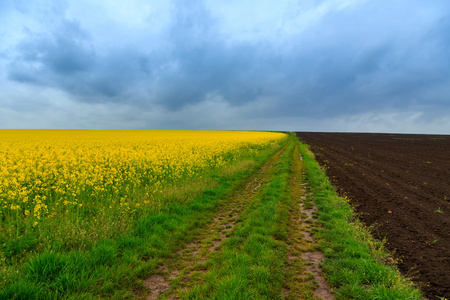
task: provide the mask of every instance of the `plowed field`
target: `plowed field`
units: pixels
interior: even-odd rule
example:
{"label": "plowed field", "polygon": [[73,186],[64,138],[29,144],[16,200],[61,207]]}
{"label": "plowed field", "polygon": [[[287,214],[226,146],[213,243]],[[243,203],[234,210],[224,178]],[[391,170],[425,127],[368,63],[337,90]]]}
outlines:
{"label": "plowed field", "polygon": [[306,133],[302,132],[297,134],[301,141],[310,145],[320,164],[326,167],[327,173],[340,194],[348,198],[359,214],[360,219],[367,225],[374,225],[374,232],[378,238],[387,238],[387,248],[394,252],[399,261],[398,265],[400,270],[415,281],[429,299],[440,299],[436,296],[450,298],[450,136],[442,135],[368,134],[356,133]]}

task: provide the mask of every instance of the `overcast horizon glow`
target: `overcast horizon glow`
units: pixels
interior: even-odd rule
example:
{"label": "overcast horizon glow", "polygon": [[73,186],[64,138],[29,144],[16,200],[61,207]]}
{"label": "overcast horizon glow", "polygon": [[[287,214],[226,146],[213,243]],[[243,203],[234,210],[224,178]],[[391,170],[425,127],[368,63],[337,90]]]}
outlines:
{"label": "overcast horizon glow", "polygon": [[450,2],[446,0],[421,1],[417,0],[380,1],[354,0],[258,1],[173,0],[169,1],[94,1],[2,0],[0,4],[0,128],[141,129],[343,131],[450,134]]}

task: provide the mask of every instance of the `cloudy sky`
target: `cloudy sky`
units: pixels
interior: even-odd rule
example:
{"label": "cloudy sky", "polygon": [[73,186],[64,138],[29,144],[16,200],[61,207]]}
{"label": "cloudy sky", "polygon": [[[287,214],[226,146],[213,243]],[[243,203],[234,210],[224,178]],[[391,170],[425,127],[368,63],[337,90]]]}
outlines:
{"label": "cloudy sky", "polygon": [[181,129],[215,129],[439,133],[450,134],[450,0],[277,0],[240,1],[192,0],[124,0],[0,0],[0,128]]}

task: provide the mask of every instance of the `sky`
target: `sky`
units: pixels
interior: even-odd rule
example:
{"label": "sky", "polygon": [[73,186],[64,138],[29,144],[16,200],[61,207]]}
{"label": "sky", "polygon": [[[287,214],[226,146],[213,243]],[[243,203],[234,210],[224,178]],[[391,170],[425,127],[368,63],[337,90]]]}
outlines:
{"label": "sky", "polygon": [[450,1],[446,0],[277,0],[218,1],[210,0],[124,0],[0,0],[0,128],[123,129],[254,130],[426,133],[450,134]]}

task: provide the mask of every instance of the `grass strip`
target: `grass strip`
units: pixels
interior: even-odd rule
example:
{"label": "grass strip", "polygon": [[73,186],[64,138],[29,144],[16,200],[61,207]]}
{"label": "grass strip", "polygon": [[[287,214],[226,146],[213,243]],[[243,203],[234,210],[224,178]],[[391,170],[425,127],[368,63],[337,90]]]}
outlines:
{"label": "grass strip", "polygon": [[352,208],[346,201],[338,196],[335,189],[329,181],[325,172],[318,164],[308,146],[298,142],[303,161],[306,178],[312,190],[316,205],[319,211],[319,222],[321,227],[317,229],[316,236],[319,240],[319,244],[325,255],[325,261],[322,266],[326,278],[329,284],[334,287],[334,293],[338,299],[423,299],[420,292],[412,282],[402,276],[398,270],[394,261],[385,250],[382,241],[375,240],[368,229],[358,221]]}
{"label": "grass strip", "polygon": [[[28,258],[16,274],[9,274],[9,280],[1,287],[0,299],[22,299],[26,300],[41,299],[134,299],[140,295],[139,287],[142,279],[156,272],[158,266],[174,252],[181,248],[195,237],[197,230],[211,221],[219,207],[220,202],[234,191],[244,185],[247,178],[258,171],[258,167],[265,163],[280,146],[260,151],[250,157],[244,157],[230,166],[210,174],[210,179],[217,183],[212,188],[206,189],[188,203],[173,203],[163,208],[161,213],[141,217],[131,226],[129,231],[119,235],[113,239],[101,239],[87,250],[78,250],[66,251],[56,248],[47,249]],[[253,160],[251,164],[246,163],[239,167],[240,163],[245,160]]]}
{"label": "grass strip", "polygon": [[232,236],[223,243],[220,253],[213,257],[211,266],[202,283],[190,290],[179,295],[183,299],[281,299],[286,274],[285,270],[287,263],[287,246],[288,232],[287,225],[289,218],[289,179],[291,175],[292,163],[292,153],[294,146],[294,139],[291,135],[289,143],[282,155],[276,157],[275,165],[266,178],[267,183],[262,186],[250,205],[241,215],[242,222],[236,226]]}

